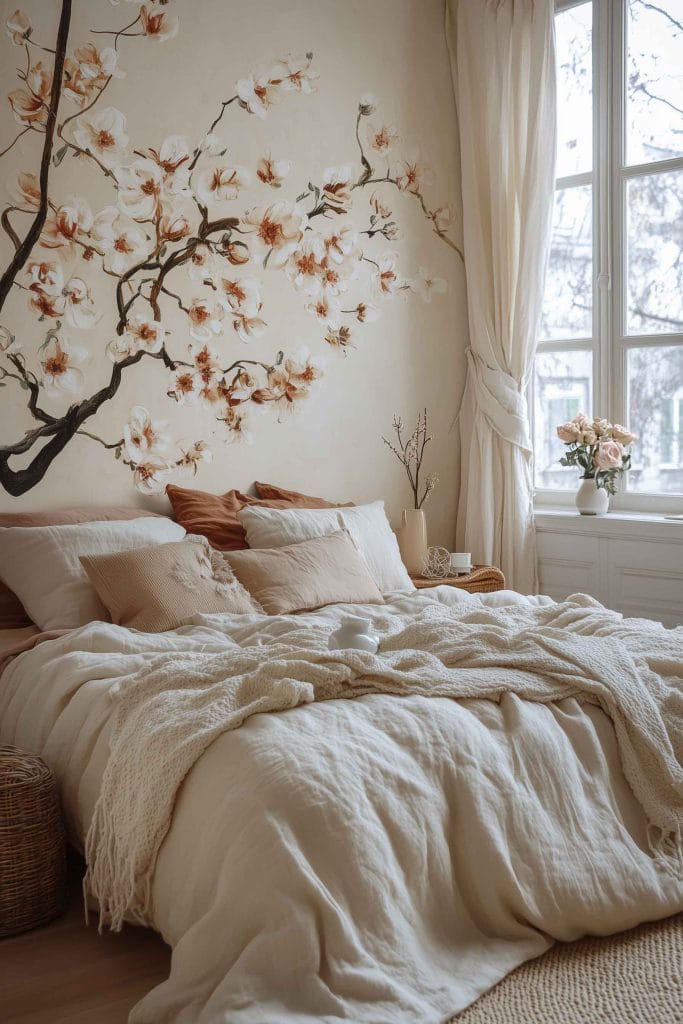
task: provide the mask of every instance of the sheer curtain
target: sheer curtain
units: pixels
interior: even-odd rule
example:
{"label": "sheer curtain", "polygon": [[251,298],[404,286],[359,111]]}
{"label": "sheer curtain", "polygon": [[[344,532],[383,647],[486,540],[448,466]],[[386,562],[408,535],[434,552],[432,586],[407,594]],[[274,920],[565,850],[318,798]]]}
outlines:
{"label": "sheer curtain", "polygon": [[467,379],[460,415],[462,462],[457,530],[458,548],[471,551],[477,560],[500,565],[510,586],[526,594],[536,591],[536,561],[532,511],[533,489],[532,460],[526,390],[533,363],[549,243],[554,184],[556,105],[552,0],[446,0],[446,23],[460,136],[464,247],[470,341],[467,357]]}

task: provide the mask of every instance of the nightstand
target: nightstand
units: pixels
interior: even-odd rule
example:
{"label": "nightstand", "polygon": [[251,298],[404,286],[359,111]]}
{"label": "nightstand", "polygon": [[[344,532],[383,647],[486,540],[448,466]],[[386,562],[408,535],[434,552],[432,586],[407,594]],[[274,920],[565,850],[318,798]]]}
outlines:
{"label": "nightstand", "polygon": [[411,576],[412,581],[418,589],[428,588],[443,585],[447,585],[466,590],[470,593],[490,593],[505,589],[505,577],[501,570],[494,566],[481,565],[473,567],[469,574],[435,579],[422,576]]}

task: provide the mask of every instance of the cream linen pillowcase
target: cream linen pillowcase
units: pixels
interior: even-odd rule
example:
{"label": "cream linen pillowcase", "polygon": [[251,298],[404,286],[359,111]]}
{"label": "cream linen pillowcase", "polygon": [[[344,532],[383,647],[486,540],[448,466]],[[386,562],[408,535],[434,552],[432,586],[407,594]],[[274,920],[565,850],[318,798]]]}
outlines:
{"label": "cream linen pillowcase", "polygon": [[279,510],[260,508],[245,508],[236,514],[244,527],[250,548],[275,548],[327,535],[342,529],[347,530],[358,550],[365,560],[371,575],[383,595],[393,591],[411,591],[415,589],[402,561],[396,538],[388,522],[382,501],[353,507],[318,510],[293,509]]}
{"label": "cream linen pillowcase", "polygon": [[144,517],[138,519],[49,526],[0,528],[0,577],[18,597],[32,620],[42,630],[74,628],[95,620],[109,621],[108,613],[98,597],[79,561],[81,555],[103,554],[182,539],[185,535],[185,529],[166,517]]}
{"label": "cream linen pillowcase", "polygon": [[382,595],[372,578],[364,561],[347,532],[341,530],[328,535],[274,548],[237,551],[224,553],[237,578],[268,614],[274,615],[315,609],[329,604],[344,603],[383,603]]}
{"label": "cream linen pillowcase", "polygon": [[230,567],[219,552],[213,550],[204,537],[188,536],[184,540],[106,555],[80,557],[82,565],[114,623],[149,633],[163,632],[176,628],[196,614],[247,613],[261,612],[243,586],[236,580]]}

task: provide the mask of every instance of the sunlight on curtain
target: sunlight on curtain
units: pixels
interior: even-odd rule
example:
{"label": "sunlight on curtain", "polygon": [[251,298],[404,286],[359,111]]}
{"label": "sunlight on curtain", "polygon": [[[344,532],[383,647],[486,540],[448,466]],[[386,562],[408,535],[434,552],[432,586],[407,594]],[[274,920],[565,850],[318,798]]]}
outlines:
{"label": "sunlight on curtain", "polygon": [[472,551],[476,560],[501,566],[511,587],[527,594],[536,590],[536,565],[532,510],[533,493],[531,444],[525,391],[532,368],[542,302],[554,189],[556,114],[556,95],[552,0],[447,0],[446,20],[460,137],[463,208],[463,231],[470,339],[466,388],[461,409],[462,467],[457,529],[458,549]]}

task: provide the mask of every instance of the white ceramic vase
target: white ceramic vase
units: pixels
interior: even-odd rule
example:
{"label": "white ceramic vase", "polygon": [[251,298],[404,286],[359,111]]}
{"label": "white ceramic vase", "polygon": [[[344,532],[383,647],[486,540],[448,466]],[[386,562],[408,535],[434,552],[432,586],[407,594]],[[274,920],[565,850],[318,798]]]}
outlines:
{"label": "white ceramic vase", "polygon": [[576,507],[581,515],[603,515],[607,513],[609,504],[609,496],[606,489],[597,487],[595,478],[583,478],[578,489],[575,500]]}
{"label": "white ceramic vase", "polygon": [[371,623],[369,619],[353,616],[343,618],[339,628],[330,635],[328,645],[331,650],[344,649],[353,649],[364,650],[374,654],[377,650],[379,645],[379,638],[371,629]]}
{"label": "white ceramic vase", "polygon": [[398,532],[398,540],[401,557],[408,572],[413,575],[419,575],[423,573],[425,561],[427,554],[427,531],[425,514],[423,510],[410,509],[412,510],[403,510],[401,527]]}

